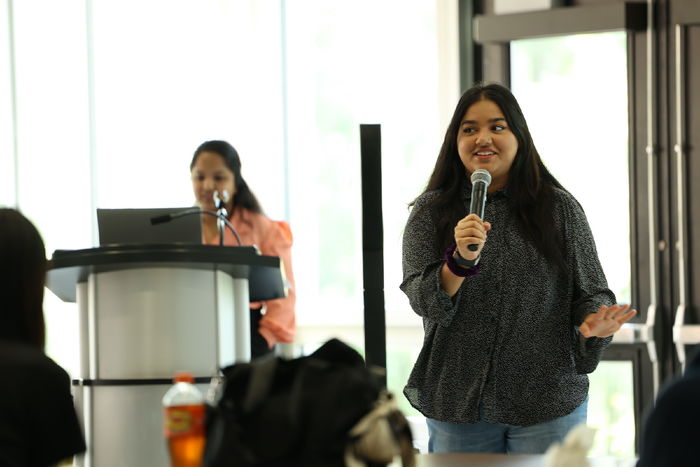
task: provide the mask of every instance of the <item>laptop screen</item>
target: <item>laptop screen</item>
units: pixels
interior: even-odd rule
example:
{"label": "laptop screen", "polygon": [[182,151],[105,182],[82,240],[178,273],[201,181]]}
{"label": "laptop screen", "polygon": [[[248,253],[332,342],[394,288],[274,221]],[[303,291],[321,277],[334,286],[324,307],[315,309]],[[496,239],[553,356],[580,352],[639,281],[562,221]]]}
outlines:
{"label": "laptop screen", "polygon": [[168,244],[173,243],[202,244],[202,236],[200,216],[196,213],[174,217],[168,221],[152,224],[152,219],[188,211],[193,211],[192,206],[182,208],[152,208],[130,209],[97,209],[97,218],[100,246],[120,244]]}

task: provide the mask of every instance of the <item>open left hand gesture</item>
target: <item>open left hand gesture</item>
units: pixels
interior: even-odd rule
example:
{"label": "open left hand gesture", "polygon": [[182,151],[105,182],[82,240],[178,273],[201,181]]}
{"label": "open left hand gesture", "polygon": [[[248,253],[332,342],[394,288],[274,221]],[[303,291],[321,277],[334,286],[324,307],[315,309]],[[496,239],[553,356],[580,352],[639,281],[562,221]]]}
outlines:
{"label": "open left hand gesture", "polygon": [[637,313],[636,309],[630,309],[630,305],[616,305],[610,307],[602,305],[596,313],[591,313],[587,315],[583,323],[580,325],[579,330],[584,337],[609,337],[619,330],[622,325],[634,317]]}

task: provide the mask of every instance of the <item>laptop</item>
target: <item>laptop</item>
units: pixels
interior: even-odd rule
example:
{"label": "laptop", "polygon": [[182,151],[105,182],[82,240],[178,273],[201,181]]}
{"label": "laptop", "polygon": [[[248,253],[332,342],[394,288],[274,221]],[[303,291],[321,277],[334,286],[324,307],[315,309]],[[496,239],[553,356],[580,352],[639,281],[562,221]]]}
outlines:
{"label": "laptop", "polygon": [[[97,220],[100,246],[120,244],[202,244],[202,235],[200,215],[197,214],[197,208],[184,207],[182,208],[151,208],[129,209],[97,209]],[[183,214],[190,211],[192,214]],[[154,218],[156,223],[151,223]]]}

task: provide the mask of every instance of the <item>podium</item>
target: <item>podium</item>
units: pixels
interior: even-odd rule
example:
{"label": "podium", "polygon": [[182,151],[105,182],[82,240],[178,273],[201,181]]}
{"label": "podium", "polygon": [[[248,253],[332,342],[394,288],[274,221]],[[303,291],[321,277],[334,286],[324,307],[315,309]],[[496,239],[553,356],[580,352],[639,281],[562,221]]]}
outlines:
{"label": "podium", "polygon": [[206,395],[210,378],[217,374],[218,368],[250,359],[250,302],[286,297],[285,280],[280,258],[260,255],[254,247],[235,247],[180,244],[151,244],[147,245],[119,245],[80,250],[56,250],[52,256],[47,274],[47,287],[63,301],[78,303],[80,329],[80,376],[73,381],[76,407],[82,420],[88,451],[78,459],[78,464],[86,467],[137,466],[168,467],[169,460],[163,434],[161,401],[176,371],[191,371],[200,389]]}

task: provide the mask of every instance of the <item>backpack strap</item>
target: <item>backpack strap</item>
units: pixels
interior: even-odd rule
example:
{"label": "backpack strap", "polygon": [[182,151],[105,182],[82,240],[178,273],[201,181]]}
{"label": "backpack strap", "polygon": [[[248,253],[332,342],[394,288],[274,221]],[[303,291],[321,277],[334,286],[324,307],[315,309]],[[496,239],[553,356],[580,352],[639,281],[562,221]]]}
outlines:
{"label": "backpack strap", "polygon": [[400,456],[402,467],[415,467],[415,455],[412,443],[412,435],[408,421],[399,410],[393,395],[387,391],[383,391],[376,401],[374,409],[364,416],[350,431],[350,441],[346,447],[345,454],[345,462],[348,467],[371,465],[390,465],[396,456]]}
{"label": "backpack strap", "polygon": [[255,410],[268,396],[274,381],[276,372],[278,365],[278,357],[270,357],[268,358],[261,358],[250,365],[251,373],[245,397],[242,404],[243,413],[248,414]]}

